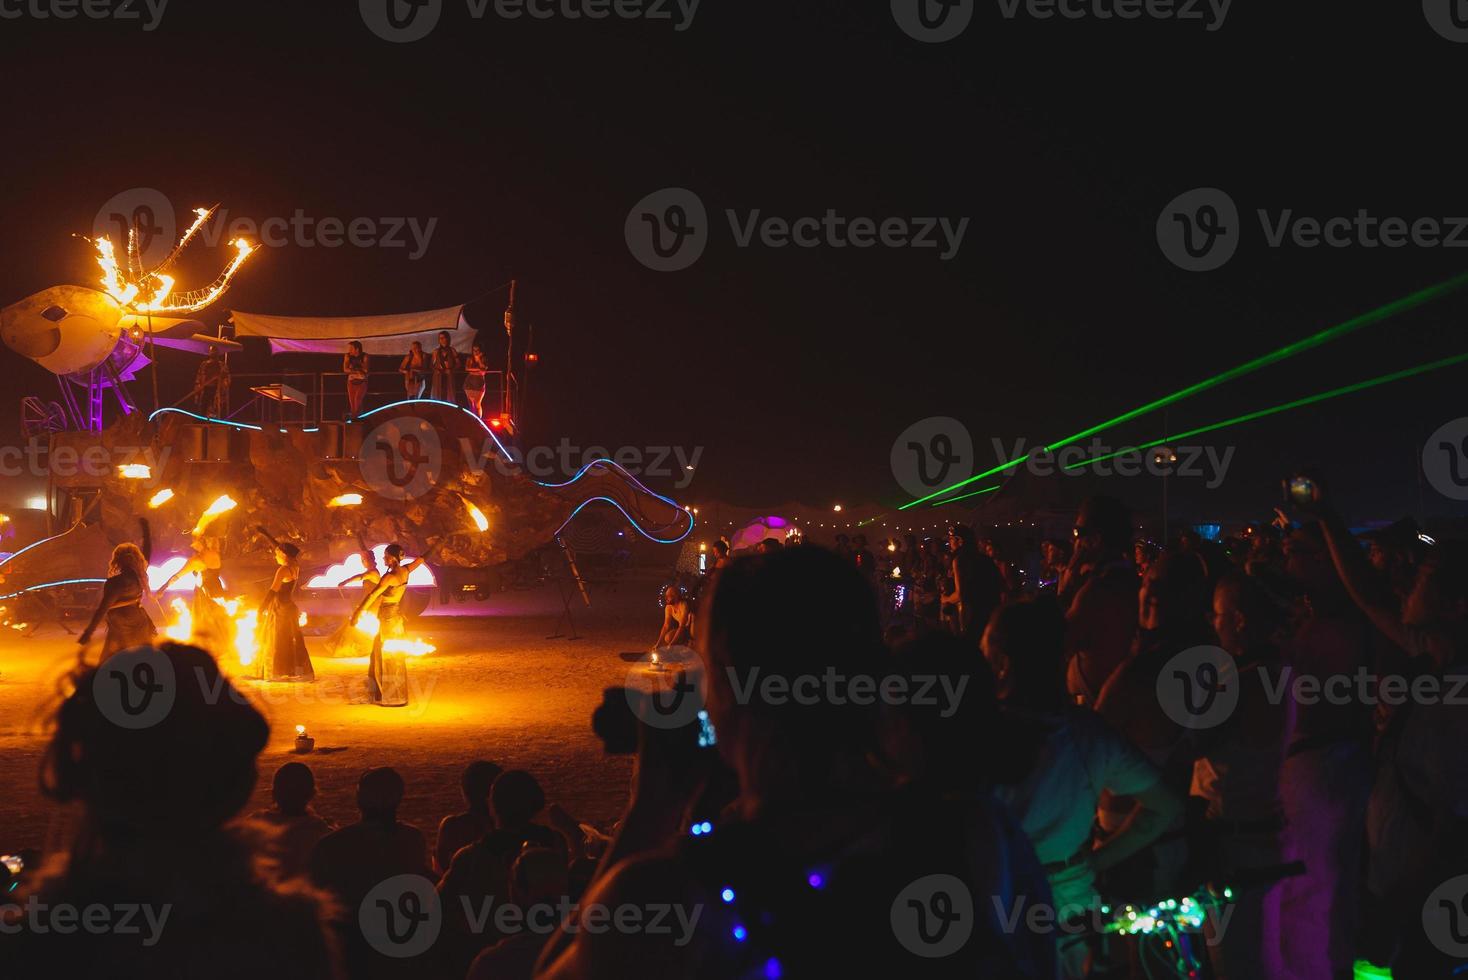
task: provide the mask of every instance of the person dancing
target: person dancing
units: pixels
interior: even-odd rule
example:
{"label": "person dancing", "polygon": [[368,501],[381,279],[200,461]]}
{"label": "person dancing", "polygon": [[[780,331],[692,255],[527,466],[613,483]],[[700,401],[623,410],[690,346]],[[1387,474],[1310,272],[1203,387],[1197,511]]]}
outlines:
{"label": "person dancing", "polygon": [[401,362],[399,369],[404,378],[406,396],[410,399],[423,399],[428,377],[428,359],[420,342],[415,340],[410,345],[410,349]]}
{"label": "person dancing", "polygon": [[261,604],[257,632],[259,676],[266,681],[314,681],[314,671],[299,623],[300,612],[293,600],[293,593],[299,577],[299,548],[291,543],[278,541],[262,526],[258,531],[273,544],[277,567],[271,587]]}
{"label": "person dancing", "polygon": [[165,594],[177,580],[192,574],[198,576],[191,607],[192,642],[216,653],[221,653],[230,647],[234,627],[228,614],[218,600],[224,600],[224,587],[220,574],[222,562],[218,538],[197,531],[191,538],[191,555],[182,567],[163,584],[158,593]]}
{"label": "person dancing", "polygon": [[464,389],[476,417],[483,418],[483,404],[486,388],[486,377],[489,367],[480,344],[474,343],[470,357],[465,362],[466,377],[464,383]]}
{"label": "person dancing", "polygon": [[[327,655],[334,658],[348,658],[370,655],[369,637],[347,620],[327,639]],[[375,556],[359,536],[359,557],[364,566],[364,571],[341,581],[337,586],[339,594],[344,594],[342,589],[355,582],[361,582],[364,596],[375,590],[382,578],[382,573],[377,564]]]}
{"label": "person dancing", "polygon": [[440,542],[432,544],[424,555],[407,561],[403,559],[403,548],[397,544],[388,545],[383,555],[387,568],[380,581],[364,598],[353,613],[349,621],[354,628],[364,613],[374,610],[379,624],[370,655],[367,683],[370,702],[386,707],[406,706],[409,698],[405,656],[402,652],[385,650],[385,641],[400,638],[405,634],[405,623],[400,607],[412,569],[427,560],[440,546]]}
{"label": "person dancing", "polygon": [[151,644],[157,632],[154,623],[142,606],[143,599],[150,596],[147,573],[151,550],[150,529],[146,520],[140,519],[142,546],[126,542],[116,546],[111,555],[107,578],[103,586],[102,596],[88,624],[78,638],[80,660],[84,656],[86,647],[97,627],[105,620],[107,631],[101,654],[101,661],[125,649]]}
{"label": "person dancing", "polygon": [[361,342],[353,340],[349,344],[349,349],[343,360],[343,370],[347,378],[348,420],[356,419],[359,415],[368,389],[368,375],[369,359]]}

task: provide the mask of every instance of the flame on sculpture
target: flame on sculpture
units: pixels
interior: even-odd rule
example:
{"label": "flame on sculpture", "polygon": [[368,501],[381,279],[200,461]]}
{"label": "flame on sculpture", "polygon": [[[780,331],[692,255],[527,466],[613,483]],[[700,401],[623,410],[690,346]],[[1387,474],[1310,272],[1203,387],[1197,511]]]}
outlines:
{"label": "flame on sculpture", "polygon": [[206,288],[173,294],[176,279],[166,272],[216,209],[197,208],[194,212],[196,218],[164,261],[151,271],[142,271],[138,263],[138,247],[135,230],[129,232],[126,272],[118,260],[114,244],[105,236],[90,240],[96,249],[98,264],[102,271],[101,283],[103,290],[125,310],[135,313],[179,314],[195,312],[213,303],[227,290],[234,275],[256,248],[241,238],[231,242],[237,253],[217,279]]}

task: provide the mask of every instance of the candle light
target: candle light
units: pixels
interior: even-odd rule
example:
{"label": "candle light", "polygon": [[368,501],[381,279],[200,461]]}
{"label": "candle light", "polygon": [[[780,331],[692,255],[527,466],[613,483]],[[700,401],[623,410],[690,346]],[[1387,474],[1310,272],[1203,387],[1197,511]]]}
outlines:
{"label": "candle light", "polygon": [[314,748],[315,741],[313,737],[309,736],[304,725],[296,724],[295,752],[303,754],[311,752]]}

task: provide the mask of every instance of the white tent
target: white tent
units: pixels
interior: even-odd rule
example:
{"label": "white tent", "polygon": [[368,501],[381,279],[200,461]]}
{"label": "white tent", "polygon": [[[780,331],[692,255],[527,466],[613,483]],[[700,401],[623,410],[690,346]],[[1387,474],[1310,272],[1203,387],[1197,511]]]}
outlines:
{"label": "white tent", "polygon": [[437,346],[437,333],[448,331],[453,347],[461,353],[470,353],[476,332],[464,317],[462,305],[434,310],[400,314],[353,317],[289,317],[230,311],[237,337],[264,337],[270,340],[272,353],[309,353],[342,354],[350,340],[361,341],[367,354],[401,356],[416,339],[427,351]]}

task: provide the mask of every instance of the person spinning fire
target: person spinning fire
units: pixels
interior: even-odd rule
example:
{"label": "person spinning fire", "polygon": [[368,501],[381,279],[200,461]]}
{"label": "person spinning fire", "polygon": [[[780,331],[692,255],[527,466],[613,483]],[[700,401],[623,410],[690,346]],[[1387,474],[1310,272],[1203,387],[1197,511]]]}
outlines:
{"label": "person spinning fire", "polygon": [[385,641],[400,638],[405,634],[405,624],[400,605],[408,584],[411,570],[428,559],[443,544],[441,539],[430,544],[429,550],[419,557],[405,561],[403,547],[397,544],[388,545],[384,551],[384,561],[387,567],[376,587],[370,590],[348,620],[352,626],[357,627],[365,613],[375,613],[378,623],[370,657],[367,683],[370,702],[386,707],[407,706],[408,700],[405,655],[400,651],[384,650]]}
{"label": "person spinning fire", "polygon": [[151,553],[150,530],[147,521],[140,519],[142,546],[127,542],[117,545],[112,554],[101,598],[90,620],[78,638],[78,658],[83,658],[96,628],[105,621],[107,629],[101,653],[102,661],[123,650],[150,644],[158,631],[143,605],[144,598],[152,598],[148,585],[147,571]]}

